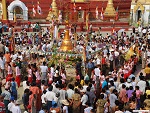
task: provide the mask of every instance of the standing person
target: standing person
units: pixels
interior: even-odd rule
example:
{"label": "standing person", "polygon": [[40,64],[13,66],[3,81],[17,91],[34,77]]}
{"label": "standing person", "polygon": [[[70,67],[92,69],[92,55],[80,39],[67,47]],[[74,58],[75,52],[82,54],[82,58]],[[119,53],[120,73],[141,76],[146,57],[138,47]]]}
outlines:
{"label": "standing person", "polygon": [[9,92],[9,88],[5,88],[4,93],[3,91],[1,95],[4,97],[4,102],[6,110],[6,113],[9,113],[8,108],[9,101],[11,97],[11,93]]}
{"label": "standing person", "polygon": [[91,80],[92,69],[93,71],[94,68],[94,62],[93,64],[92,59],[90,59],[86,66],[87,70],[87,74]]}
{"label": "standing person", "polygon": [[4,97],[0,96],[0,109],[1,107],[0,113],[6,113],[5,105],[3,101],[3,98]]}
{"label": "standing person", "polygon": [[92,92],[90,87],[89,87],[88,86],[86,90],[86,94],[87,94],[89,98],[88,98],[89,100],[88,104],[89,102],[91,106],[93,106],[96,98],[95,92],[94,94],[93,90]]}
{"label": "standing person", "polygon": [[13,96],[16,101],[17,99],[17,85],[15,81],[15,78],[12,78],[11,85],[11,96]]}
{"label": "standing person", "polygon": [[146,50],[145,52],[145,48],[143,48],[142,51],[142,57],[141,55],[142,61],[142,69],[144,69],[146,65],[147,55]]}
{"label": "standing person", "polygon": [[73,107],[72,105],[73,109],[73,113],[79,113],[80,111],[80,104],[81,102],[80,101],[81,97],[77,88],[75,88],[75,92],[72,96],[72,103]]}
{"label": "standing person", "polygon": [[[12,113],[21,113],[20,102],[18,99],[15,103],[15,106],[13,106],[12,111]],[[36,113],[35,111],[34,113]]]}
{"label": "standing person", "polygon": [[25,89],[24,92],[23,96],[22,97],[23,105],[25,110],[27,111],[27,107],[29,104],[29,96],[30,90],[29,89]]}
{"label": "standing person", "polygon": [[5,53],[5,49],[4,46],[0,40],[0,54],[4,54]]}
{"label": "standing person", "polygon": [[122,88],[120,91],[119,96],[120,101],[124,103],[127,103],[129,99],[128,100],[127,93],[127,92],[125,88],[126,88],[126,85],[124,84],[123,83]]}
{"label": "standing person", "polygon": [[140,80],[137,84],[138,87],[139,85],[139,89],[144,95],[146,86],[146,81],[144,81],[144,76],[142,75],[143,76],[139,76]]}
{"label": "standing person", "polygon": [[15,70],[16,75],[16,79],[15,79],[19,89],[20,86],[21,78],[20,76],[21,76],[20,70],[18,65],[16,65]]}
{"label": "standing person", "polygon": [[104,107],[107,101],[104,99],[104,94],[100,94],[99,98],[96,103],[97,109],[96,107],[97,111],[96,113],[104,113],[105,107]]}
{"label": "standing person", "polygon": [[61,101],[63,109],[63,113],[69,113],[68,110],[69,102],[67,100],[63,100]]}
{"label": "standing person", "polygon": [[53,86],[51,86],[47,89],[50,91],[47,91],[45,95],[45,99],[47,103],[47,110],[49,110],[52,106],[52,101],[54,101],[56,97],[54,92],[52,92],[53,88]]}
{"label": "standing person", "polygon": [[15,105],[14,98],[15,97],[11,97],[10,102],[8,105],[8,107],[9,113],[12,113],[12,110]]}
{"label": "standing person", "polygon": [[36,80],[36,84],[39,85],[41,84],[41,77],[39,72],[37,68],[35,72]]}
{"label": "standing person", "polygon": [[28,80],[31,84],[32,82],[32,72],[31,65],[29,64],[27,69],[28,75]]}
{"label": "standing person", "polygon": [[82,73],[81,67],[82,65],[81,60],[77,62],[76,67],[76,75],[79,75],[81,79]]}
{"label": "standing person", "polygon": [[86,108],[86,102],[88,102],[88,95],[87,97],[86,92],[83,88],[83,90],[80,90],[82,96],[81,101],[81,113],[84,113],[84,109]]}
{"label": "standing person", "polygon": [[111,73],[114,69],[114,59],[115,61],[114,56],[114,50],[112,50],[110,56],[109,55],[110,68]]}
{"label": "standing person", "polygon": [[110,108],[112,112],[113,113],[115,112],[115,108],[116,106],[115,101],[118,100],[117,95],[117,90],[115,88],[112,93],[111,93],[109,97],[110,103]]}
{"label": "standing person", "polygon": [[36,100],[37,98],[36,94],[33,94],[33,97],[31,103],[31,113],[36,113],[37,111],[36,104],[37,104]]}
{"label": "standing person", "polygon": [[8,63],[7,70],[7,78],[10,77],[14,76],[13,75],[13,73],[12,68],[10,63]]}
{"label": "standing person", "polygon": [[139,86],[136,86],[135,89],[136,96],[137,102],[137,109],[139,110],[141,106],[141,102],[140,98],[143,93],[140,91]]}
{"label": "standing person", "polygon": [[45,63],[44,61],[42,66],[40,66],[41,74],[41,80],[43,80],[47,81],[47,77],[48,67],[46,65],[46,61]]}
{"label": "standing person", "polygon": [[7,63],[10,63],[11,61],[11,55],[8,50],[7,52],[6,50],[6,55],[5,53],[4,57]]}
{"label": "standing person", "polygon": [[5,78],[5,60],[1,54],[0,61],[0,68],[2,75],[3,78]]}

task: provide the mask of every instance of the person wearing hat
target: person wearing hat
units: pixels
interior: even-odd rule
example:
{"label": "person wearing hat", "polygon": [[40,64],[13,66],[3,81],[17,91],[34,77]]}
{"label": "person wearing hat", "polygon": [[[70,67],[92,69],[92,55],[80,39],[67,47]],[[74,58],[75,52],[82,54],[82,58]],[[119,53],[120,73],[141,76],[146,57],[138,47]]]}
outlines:
{"label": "person wearing hat", "polygon": [[67,100],[63,100],[61,101],[63,109],[62,111],[64,112],[62,113],[69,113],[68,110],[69,102]]}
{"label": "person wearing hat", "polygon": [[13,106],[15,106],[14,98],[13,95],[10,99],[10,103],[8,105],[8,111],[11,112],[12,112]]}
{"label": "person wearing hat", "polygon": [[18,99],[15,103],[15,106],[12,107],[12,113],[21,113],[21,111],[20,104],[21,104],[19,100]]}

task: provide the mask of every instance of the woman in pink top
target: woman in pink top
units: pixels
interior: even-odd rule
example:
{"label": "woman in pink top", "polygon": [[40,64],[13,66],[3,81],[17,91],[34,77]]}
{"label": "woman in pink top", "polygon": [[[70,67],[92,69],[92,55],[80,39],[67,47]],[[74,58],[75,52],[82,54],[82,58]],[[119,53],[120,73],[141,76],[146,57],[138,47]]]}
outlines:
{"label": "woman in pink top", "polygon": [[40,84],[41,82],[41,77],[38,70],[37,69],[35,73],[36,79],[36,84]]}
{"label": "woman in pink top", "polygon": [[27,71],[28,73],[28,80],[31,84],[32,80],[32,72],[31,65],[29,63]]}
{"label": "woman in pink top", "polygon": [[7,82],[10,77],[11,79],[13,75],[12,71],[12,68],[9,62],[8,64],[7,71],[7,75],[6,80]]}
{"label": "woman in pink top", "polygon": [[123,84],[122,86],[122,90],[121,88],[119,95],[119,99],[124,103],[126,103],[130,100],[129,99],[127,96],[127,92],[125,88],[127,87]]}
{"label": "woman in pink top", "polygon": [[65,82],[66,78],[65,71],[63,70],[61,70],[61,74],[63,85]]}
{"label": "woman in pink top", "polygon": [[16,75],[16,79],[15,80],[18,86],[18,89],[20,87],[20,83],[21,79],[20,74],[21,76],[20,70],[18,65],[16,65],[15,71]]}
{"label": "woman in pink top", "polygon": [[48,78],[48,84],[52,84],[53,80],[53,76],[52,76],[51,72],[48,72],[48,76],[47,74]]}
{"label": "woman in pink top", "polygon": [[135,86],[136,93],[137,103],[137,109],[140,109],[141,104],[140,97],[142,94],[143,93],[139,90],[139,86]]}

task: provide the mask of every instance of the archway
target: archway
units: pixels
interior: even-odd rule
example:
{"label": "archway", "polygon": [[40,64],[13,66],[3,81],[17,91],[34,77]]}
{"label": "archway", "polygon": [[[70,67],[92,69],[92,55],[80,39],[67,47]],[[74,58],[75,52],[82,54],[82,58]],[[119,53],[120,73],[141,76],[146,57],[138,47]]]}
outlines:
{"label": "archway", "polygon": [[138,22],[139,21],[143,21],[143,16],[145,8],[139,1],[134,8],[135,17],[135,21]]}
{"label": "archway", "polygon": [[8,7],[8,20],[13,20],[14,18],[14,14],[16,14],[16,18],[22,18],[22,20],[28,20],[28,9],[25,5],[24,3],[19,0],[16,0],[12,2]]}

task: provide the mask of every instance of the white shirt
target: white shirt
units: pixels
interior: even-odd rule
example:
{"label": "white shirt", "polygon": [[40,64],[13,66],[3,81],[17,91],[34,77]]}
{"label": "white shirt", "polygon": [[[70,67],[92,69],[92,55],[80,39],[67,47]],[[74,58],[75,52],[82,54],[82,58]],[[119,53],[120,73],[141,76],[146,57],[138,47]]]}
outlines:
{"label": "white shirt", "polygon": [[48,91],[47,93],[46,91],[45,98],[47,101],[53,101],[56,97],[54,92],[50,91]]}
{"label": "white shirt", "polygon": [[42,47],[42,51],[45,52],[46,50],[46,45],[45,43]]}
{"label": "white shirt", "polygon": [[109,59],[111,61],[115,60],[113,59],[113,55],[111,54],[110,54]]}
{"label": "white shirt", "polygon": [[143,28],[142,33],[146,33],[146,29],[144,29]]}
{"label": "white shirt", "polygon": [[20,60],[21,62],[23,60],[23,56],[21,55],[17,57],[21,59]]}
{"label": "white shirt", "polygon": [[137,83],[137,86],[139,86],[139,89],[142,93],[143,91],[143,95],[145,93],[146,83],[145,81],[141,80]]}
{"label": "white shirt", "polygon": [[150,56],[150,51],[147,51],[147,56]]}
{"label": "white shirt", "polygon": [[46,94],[42,94],[41,98],[42,102],[43,105],[43,103],[46,104],[45,100]]}
{"label": "white shirt", "polygon": [[12,109],[12,113],[21,113],[21,111],[20,106],[14,106]]}
{"label": "white shirt", "polygon": [[23,83],[23,90],[27,89],[28,88],[29,90],[29,86],[27,86],[26,82],[28,81],[23,81],[22,85]]}
{"label": "white shirt", "polygon": [[71,99],[73,94],[74,94],[74,91],[72,89],[68,89],[67,92],[68,98]]}
{"label": "white shirt", "polygon": [[5,59],[3,58],[4,59],[0,58],[0,67],[1,69],[5,69]]}
{"label": "white shirt", "polygon": [[17,58],[17,54],[13,54],[15,55],[11,55],[12,62],[14,62]]}
{"label": "white shirt", "polygon": [[12,110],[15,105],[13,102],[10,102],[8,105],[8,110],[11,111],[12,111]]}
{"label": "white shirt", "polygon": [[86,102],[88,101],[88,96],[85,94],[84,94],[81,99],[81,102],[83,106],[86,106]]}
{"label": "white shirt", "polygon": [[95,75],[99,77],[100,75],[100,69],[99,68],[95,68],[94,71]]}
{"label": "white shirt", "polygon": [[121,111],[117,111],[114,113],[124,113]]}
{"label": "white shirt", "polygon": [[47,72],[48,68],[47,66],[40,66],[41,72]]}
{"label": "white shirt", "polygon": [[64,106],[63,108],[63,112],[68,113],[68,106]]}
{"label": "white shirt", "polygon": [[93,109],[93,107],[88,107],[84,109],[84,113],[90,113],[91,109]]}
{"label": "white shirt", "polygon": [[119,56],[119,52],[117,51],[114,52],[114,53],[117,58]]}

